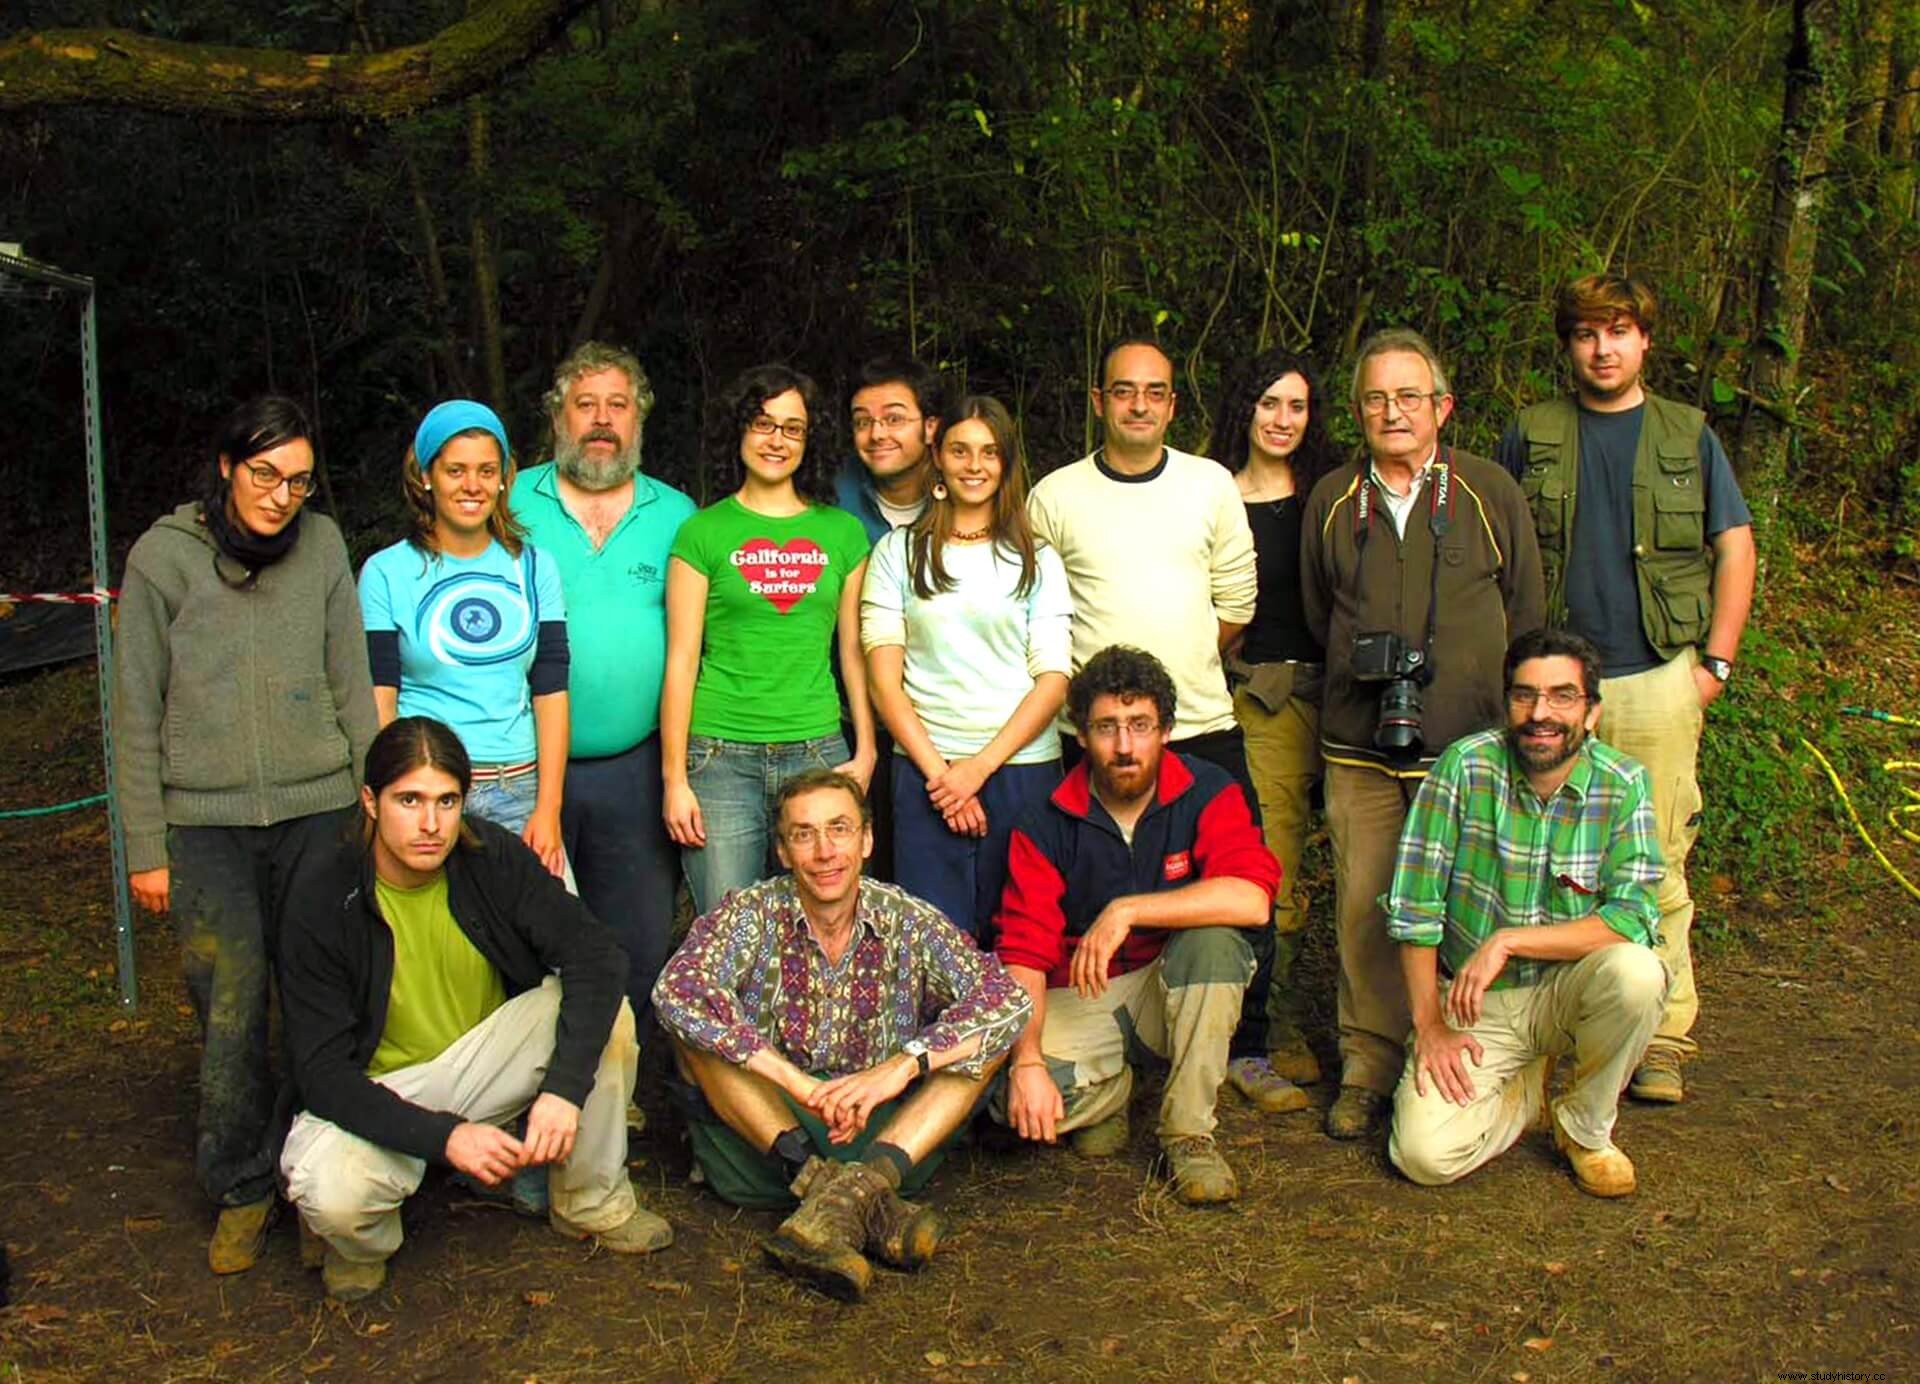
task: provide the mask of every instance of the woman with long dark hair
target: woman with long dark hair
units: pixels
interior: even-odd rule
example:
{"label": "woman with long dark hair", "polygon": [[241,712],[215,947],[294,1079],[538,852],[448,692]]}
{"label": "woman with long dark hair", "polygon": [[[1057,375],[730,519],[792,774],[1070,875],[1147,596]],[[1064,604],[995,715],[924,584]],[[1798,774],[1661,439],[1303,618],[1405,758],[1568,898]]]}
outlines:
{"label": "woman with long dark hair", "polygon": [[360,593],[376,701],[382,726],[401,716],[429,715],[450,725],[462,740],[473,763],[473,785],[465,809],[518,833],[554,875],[565,876],[560,816],[569,741],[568,656],[564,606],[558,568],[527,543],[507,504],[515,468],[504,425],[492,409],[468,399],[442,402],[425,415],[402,462],[402,479],[413,527],[408,537],[372,555],[361,569]]}
{"label": "woman with long dark hair", "polygon": [[178,506],[141,536],[129,556],[120,602],[115,664],[116,788],[126,829],[131,888],[135,901],[155,914],[171,914],[182,945],[184,973],[203,1032],[195,1163],[201,1189],[220,1210],[208,1257],[216,1274],[249,1269],[263,1245],[275,1203],[275,1165],[285,1128],[269,1054],[269,983],[279,919],[301,864],[351,829],[358,773],[377,728],[360,615],[345,545],[333,521],[304,507],[318,485],[310,427],[297,403],[270,395],[245,404],[228,417],[214,438],[202,498]]}
{"label": "woman with long dark hair", "polygon": [[[669,834],[679,846],[697,913],[708,912],[725,893],[773,873],[774,798],[781,781],[807,768],[838,768],[866,784],[875,765],[873,720],[859,644],[859,596],[869,545],[859,521],[832,505],[828,416],[813,380],[782,365],[762,365],[746,371],[727,390],[709,445],[710,462],[740,478],[734,493],[685,520],[674,542],[667,580],[667,654],[660,715],[665,817]],[[830,652],[837,645],[856,742],[851,753],[843,738]]]}
{"label": "woman with long dark hair", "polygon": [[1071,600],[1058,553],[1035,540],[1026,516],[1025,464],[1013,420],[997,399],[972,395],[943,419],[934,443],[935,471],[929,504],[917,521],[880,539],[869,565],[862,601],[862,636],[874,701],[895,743],[892,772],[897,883],[938,906],[961,929],[981,942],[1005,880],[1009,833],[1025,804],[1050,791],[1060,778],[1060,744],[1051,724],[1064,699],[1071,666]]}
{"label": "woman with long dark hair", "polygon": [[1234,474],[1255,540],[1258,587],[1257,612],[1227,661],[1236,715],[1245,736],[1248,765],[1258,794],[1267,844],[1282,864],[1284,882],[1274,912],[1274,953],[1264,1009],[1266,1055],[1239,1058],[1230,1065],[1229,1077],[1245,1096],[1265,1110],[1302,1109],[1308,1100],[1295,1084],[1319,1081],[1319,1066],[1300,1029],[1304,1007],[1293,977],[1308,907],[1298,882],[1313,783],[1322,773],[1318,737],[1319,705],[1324,653],[1306,626],[1300,591],[1301,518],[1311,489],[1337,462],[1326,427],[1326,400],[1312,366],[1293,352],[1276,349],[1260,353],[1233,373],[1217,414],[1213,455]]}

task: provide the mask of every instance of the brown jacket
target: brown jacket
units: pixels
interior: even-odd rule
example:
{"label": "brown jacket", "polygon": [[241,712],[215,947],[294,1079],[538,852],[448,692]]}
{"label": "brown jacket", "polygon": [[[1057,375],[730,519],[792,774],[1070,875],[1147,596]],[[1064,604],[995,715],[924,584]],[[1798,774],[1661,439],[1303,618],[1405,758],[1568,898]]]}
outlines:
{"label": "brown jacket", "polygon": [[[1518,484],[1494,462],[1443,446],[1407,519],[1405,538],[1398,536],[1367,462],[1349,464],[1322,478],[1309,497],[1302,531],[1302,589],[1308,626],[1327,651],[1321,724],[1324,754],[1330,762],[1363,765],[1404,777],[1420,777],[1452,739],[1504,722],[1502,664],[1510,639],[1545,622],[1542,567],[1532,518]],[[1363,632],[1394,631],[1412,649],[1425,644],[1430,603],[1437,609],[1429,661],[1432,680],[1424,689],[1423,748],[1419,759],[1394,760],[1372,744],[1381,685],[1352,679],[1353,637]],[[1452,467],[1450,495],[1436,576],[1432,527],[1437,478],[1444,463]],[[1362,484],[1370,487],[1365,542],[1358,522]]]}

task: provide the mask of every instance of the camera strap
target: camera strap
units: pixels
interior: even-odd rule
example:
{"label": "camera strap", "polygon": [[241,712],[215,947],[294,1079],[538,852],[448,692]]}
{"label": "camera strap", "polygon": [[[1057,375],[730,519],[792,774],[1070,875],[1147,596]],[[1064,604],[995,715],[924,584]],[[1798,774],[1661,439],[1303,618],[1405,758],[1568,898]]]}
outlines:
{"label": "camera strap", "polygon": [[[1442,447],[1428,470],[1429,527],[1433,542],[1428,618],[1422,647],[1423,663],[1430,677],[1432,647],[1436,632],[1438,581],[1441,558],[1441,541],[1451,522],[1454,504],[1451,447]],[[1373,509],[1373,494],[1378,482],[1369,463],[1367,473],[1357,492],[1354,509],[1355,540],[1357,553],[1356,566],[1370,534]]]}

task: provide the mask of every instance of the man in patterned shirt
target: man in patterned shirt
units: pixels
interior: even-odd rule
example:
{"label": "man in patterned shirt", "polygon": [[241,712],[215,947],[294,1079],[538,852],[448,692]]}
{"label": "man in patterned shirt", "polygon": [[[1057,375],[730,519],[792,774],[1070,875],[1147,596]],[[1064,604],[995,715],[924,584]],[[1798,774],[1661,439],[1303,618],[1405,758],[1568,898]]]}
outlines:
{"label": "man in patterned shirt", "polygon": [[868,805],[856,780],[821,769],[787,779],[777,794],[777,848],[790,873],[735,891],[695,924],[654,987],[655,1011],[674,1042],[696,1160],[716,1195],[748,1208],[800,1205],[764,1246],[773,1263],[842,1299],[859,1299],[871,1279],[870,1253],[897,1268],[917,1268],[931,1257],[944,1229],[933,1211],[899,1198],[924,1186],[1029,1018],[1032,1003],[995,958],[984,954],[935,908],[898,888],[860,877],[873,843]]}
{"label": "man in patterned shirt", "polygon": [[[1428,1186],[1454,1182],[1511,1147],[1536,1120],[1547,1120],[1581,1190],[1600,1197],[1628,1196],[1636,1187],[1634,1165],[1610,1141],[1619,1099],[1663,1012],[1669,977],[1655,951],[1662,869],[1646,771],[1635,761],[1590,737],[1600,717],[1600,657],[1588,640],[1551,628],[1522,634],[1505,659],[1507,727],[1468,735],[1448,746],[1417,792],[1401,837],[1390,891],[1382,898],[1389,934],[1398,942],[1415,1031],[1395,1099],[1389,1157],[1411,1180]],[[1577,1067],[1569,1093],[1547,1105],[1552,1060],[1571,1050]]]}

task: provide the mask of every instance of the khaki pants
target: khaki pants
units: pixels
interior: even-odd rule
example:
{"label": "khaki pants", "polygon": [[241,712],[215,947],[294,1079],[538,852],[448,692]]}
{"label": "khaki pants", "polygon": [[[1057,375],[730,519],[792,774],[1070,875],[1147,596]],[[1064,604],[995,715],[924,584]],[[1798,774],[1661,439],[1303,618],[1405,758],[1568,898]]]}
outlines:
{"label": "khaki pants", "polygon": [[[1304,1006],[1294,986],[1293,969],[1308,914],[1308,899],[1298,877],[1309,821],[1311,787],[1322,771],[1318,734],[1319,714],[1317,705],[1298,696],[1284,696],[1276,712],[1244,686],[1236,691],[1233,710],[1243,730],[1248,766],[1257,791],[1266,845],[1282,866],[1281,884],[1274,908],[1275,953],[1265,1009],[1269,1050],[1300,1038]],[[1298,665],[1277,665],[1280,671],[1291,676]]]}
{"label": "khaki pants", "polygon": [[1476,1096],[1463,1107],[1448,1102],[1430,1077],[1424,1097],[1417,1092],[1411,1046],[1395,1096],[1389,1156],[1408,1178],[1423,1185],[1441,1185],[1460,1179],[1514,1145],[1538,1113],[1533,1082],[1520,1079],[1530,1063],[1572,1052],[1576,1063],[1572,1088],[1554,1107],[1568,1138],[1590,1150],[1609,1146],[1619,1097],[1644,1051],[1661,1012],[1667,989],[1666,969],[1651,949],[1628,942],[1605,946],[1576,961],[1557,965],[1537,984],[1486,992],[1481,1018],[1470,1030],[1485,1054],[1478,1068],[1466,1059]]}
{"label": "khaki pants", "polygon": [[[376,1263],[392,1255],[403,1239],[399,1207],[425,1177],[426,1161],[375,1144],[305,1111],[294,1120],[280,1161],[289,1196],[310,1228],[346,1260]],[[537,988],[515,996],[435,1058],[375,1078],[405,1100],[473,1122],[504,1124],[528,1108],[538,1094],[552,1051],[561,998],[560,980],[550,976]],[[638,1056],[632,1012],[624,1000],[600,1059],[569,1159],[549,1168],[552,1211],[583,1231],[603,1231],[625,1223],[638,1205],[626,1169],[626,1107],[634,1085]]]}
{"label": "khaki pants", "polygon": [[1343,1083],[1387,1095],[1393,1091],[1404,1063],[1404,1045],[1411,1023],[1397,945],[1388,935],[1385,916],[1377,901],[1391,884],[1396,849],[1404,820],[1420,779],[1399,779],[1381,771],[1330,763],[1327,767],[1326,811],[1335,869],[1337,938],[1340,967],[1336,1000]]}
{"label": "khaki pants", "polygon": [[1686,879],[1686,863],[1698,833],[1703,800],[1697,777],[1698,746],[1705,718],[1692,672],[1698,665],[1697,653],[1690,647],[1664,665],[1627,676],[1602,680],[1602,710],[1597,737],[1641,762],[1647,770],[1665,874],[1659,888],[1660,936],[1656,950],[1672,977],[1665,1010],[1651,1043],[1689,1054],[1698,1049],[1689,1036],[1700,1009],[1689,945],[1695,910]]}
{"label": "khaki pants", "polygon": [[[1041,1042],[1049,1073],[1062,1092],[1066,1118],[1056,1127],[1063,1132],[1094,1124],[1125,1108],[1131,1093],[1133,1061],[1157,1058],[1170,1064],[1156,1129],[1163,1140],[1212,1133],[1217,1092],[1226,1072],[1230,1040],[1238,1022],[1243,994],[1254,968],[1252,948],[1239,928],[1207,927],[1173,931],[1161,956],[1146,967],[1111,980],[1102,996],[1086,1000],[1071,988],[1048,989]],[[994,1114],[1004,1122],[1004,1099],[996,1099]]]}

